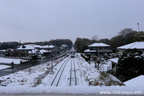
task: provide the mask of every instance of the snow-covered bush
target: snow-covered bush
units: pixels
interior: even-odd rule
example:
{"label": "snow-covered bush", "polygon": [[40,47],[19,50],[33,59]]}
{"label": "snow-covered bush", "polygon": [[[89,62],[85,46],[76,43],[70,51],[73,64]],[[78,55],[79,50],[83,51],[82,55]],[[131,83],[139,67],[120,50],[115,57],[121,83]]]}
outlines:
{"label": "snow-covered bush", "polygon": [[143,52],[140,50],[136,49],[132,50],[129,49],[125,51],[121,57],[118,62],[117,69],[117,75],[120,80],[125,81],[131,79],[140,75],[144,74],[144,59]]}
{"label": "snow-covered bush", "polygon": [[121,85],[119,86],[123,85],[123,83],[115,77],[112,75],[106,72],[100,72],[100,76],[98,81],[99,85],[110,86],[115,85],[113,86],[117,85]]}
{"label": "snow-covered bush", "polygon": [[117,79],[117,78],[106,72],[100,72],[99,75],[100,76],[94,79],[89,80],[89,85],[100,86],[114,86],[118,85],[119,86],[123,85],[123,83]]}

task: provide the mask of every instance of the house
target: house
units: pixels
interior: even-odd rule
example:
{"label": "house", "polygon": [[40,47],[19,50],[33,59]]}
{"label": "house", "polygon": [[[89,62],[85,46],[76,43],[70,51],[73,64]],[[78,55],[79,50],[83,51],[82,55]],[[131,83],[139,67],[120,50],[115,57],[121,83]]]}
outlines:
{"label": "house", "polygon": [[40,50],[39,51],[42,56],[46,56],[50,58],[52,55],[53,57],[52,50],[46,50],[42,49]]}
{"label": "house", "polygon": [[32,44],[28,44],[26,45],[22,45],[17,48],[17,52],[18,51],[22,53],[26,55],[25,56],[33,55],[34,54],[41,55],[50,56],[48,55],[53,55],[54,50],[55,46],[51,45],[44,45],[44,46]]}
{"label": "house", "polygon": [[25,52],[31,51],[36,48],[34,47],[37,45],[33,44],[29,44],[27,45],[22,45],[18,46],[17,50],[22,51],[27,51]]}
{"label": "house", "polygon": [[60,48],[61,52],[66,52],[68,50],[68,46],[65,44],[61,45]]}
{"label": "house", "polygon": [[6,50],[0,50],[0,56],[4,56],[6,52]]}
{"label": "house", "polygon": [[34,49],[36,49],[35,46],[37,45],[33,44],[28,44],[26,45],[22,45],[18,46],[17,51],[23,56],[28,56],[36,53],[37,50]]}
{"label": "house", "polygon": [[49,57],[53,56],[55,52],[55,46],[51,45],[46,45],[42,46],[38,49],[40,49],[40,53],[41,51],[43,55]]}
{"label": "house", "polygon": [[139,49],[143,51],[144,54],[144,42],[134,42],[123,46],[121,46],[117,48],[119,52],[119,56],[122,56],[123,52],[128,49],[132,49],[131,50],[135,49]]}
{"label": "house", "polygon": [[45,46],[40,46],[40,49],[51,50],[52,50],[56,47],[52,45],[43,45]]}
{"label": "house", "polygon": [[105,54],[106,53],[111,53],[112,51],[111,49],[110,51],[110,46],[106,44],[102,43],[94,43],[88,46],[90,48],[84,51],[86,54],[90,53],[92,57],[93,56],[98,56],[99,57]]}

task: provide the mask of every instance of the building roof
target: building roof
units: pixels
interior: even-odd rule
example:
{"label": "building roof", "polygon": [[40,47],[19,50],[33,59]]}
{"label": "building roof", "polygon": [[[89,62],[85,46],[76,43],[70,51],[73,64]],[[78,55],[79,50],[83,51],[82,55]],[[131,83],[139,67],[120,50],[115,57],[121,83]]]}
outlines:
{"label": "building roof", "polygon": [[34,49],[28,52],[30,54],[34,54],[38,53],[38,50],[34,50]]}
{"label": "building roof", "polygon": [[32,44],[27,44],[29,45],[24,45],[18,46],[20,47],[16,49],[19,50],[32,50],[36,48],[54,48],[56,46],[51,45],[47,45],[43,46]]}
{"label": "building roof", "polygon": [[50,45],[46,45],[44,46],[40,47],[42,48],[54,48],[56,46]]}
{"label": "building roof", "polygon": [[126,85],[138,86],[139,85],[144,85],[144,75],[141,75],[137,77],[132,79],[125,82],[123,83]]}
{"label": "building roof", "polygon": [[123,46],[118,47],[118,49],[144,49],[144,42],[133,42],[135,43],[131,43]]}
{"label": "building roof", "polygon": [[23,45],[19,46],[20,47],[16,49],[18,50],[33,50],[35,48],[33,47],[37,45],[33,44],[29,44],[27,45]]}
{"label": "building roof", "polygon": [[88,53],[91,51],[88,49],[84,50],[85,53],[89,52]]}
{"label": "building roof", "polygon": [[65,47],[69,47],[65,44],[61,45],[61,46]]}
{"label": "building roof", "polygon": [[118,62],[119,58],[111,58],[113,59],[109,59],[109,61],[113,62],[117,64],[118,64]]}
{"label": "building roof", "polygon": [[51,53],[53,51],[49,50],[39,50],[41,54],[47,53]]}
{"label": "building roof", "polygon": [[86,53],[89,53],[96,52],[98,51],[94,50],[87,49],[83,51]]}
{"label": "building roof", "polygon": [[91,47],[108,47],[110,46],[104,43],[94,43],[88,46]]}

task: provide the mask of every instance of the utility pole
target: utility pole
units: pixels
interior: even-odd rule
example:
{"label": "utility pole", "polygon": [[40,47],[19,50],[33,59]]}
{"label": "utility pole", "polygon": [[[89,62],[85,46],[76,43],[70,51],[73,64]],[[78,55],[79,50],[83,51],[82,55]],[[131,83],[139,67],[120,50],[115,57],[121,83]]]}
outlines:
{"label": "utility pole", "polygon": [[137,37],[138,41],[140,40],[139,35],[139,22],[137,23],[138,27],[138,33]]}

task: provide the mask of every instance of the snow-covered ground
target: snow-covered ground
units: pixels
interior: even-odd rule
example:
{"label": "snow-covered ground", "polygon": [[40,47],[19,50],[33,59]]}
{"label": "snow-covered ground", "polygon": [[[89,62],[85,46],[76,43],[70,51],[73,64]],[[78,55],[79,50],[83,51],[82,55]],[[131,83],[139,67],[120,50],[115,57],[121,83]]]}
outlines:
{"label": "snow-covered ground", "polygon": [[[104,73],[98,70],[92,65],[87,63],[80,55],[81,54],[76,54],[75,58],[65,57],[60,58],[52,62],[48,62],[35,66],[32,67],[6,76],[0,77],[0,93],[10,93],[8,94],[15,93],[50,93],[69,94],[106,94],[105,92],[109,92],[107,94],[111,94],[114,92],[123,92],[127,91],[129,92],[133,92],[137,91],[141,93],[144,92],[144,86],[140,86],[140,85],[136,87],[131,85],[125,86],[124,85],[120,86],[118,84],[120,81],[116,78],[110,74]],[[51,65],[54,65],[53,72],[50,71]],[[58,81],[59,81],[58,86],[56,86],[57,82]],[[74,72],[76,72],[76,79],[75,77]],[[78,81],[75,85],[74,81]],[[54,80],[55,76],[57,78]],[[71,81],[71,86],[70,83],[70,79]],[[75,65],[75,70],[74,68]],[[114,83],[109,83],[112,82]]]}
{"label": "snow-covered ground", "polygon": [[9,64],[11,64],[13,62],[15,64],[20,64],[21,60],[23,62],[27,62],[27,60],[20,59],[16,59],[8,58],[0,57],[0,63]]}
{"label": "snow-covered ground", "polygon": [[1,77],[0,78],[0,85],[3,86],[11,86],[9,87],[18,86],[26,86],[30,87],[37,86],[35,85],[39,82],[38,78],[42,76],[40,75],[44,75],[47,70],[51,70],[48,68],[50,68],[52,63],[54,64],[52,65],[58,64],[56,63],[61,62],[59,61],[63,59],[64,58],[59,58],[61,59],[57,59],[56,61],[51,62],[47,62],[36,66],[34,66],[30,68],[17,72],[13,74],[8,75]]}
{"label": "snow-covered ground", "polygon": [[85,95],[90,94],[136,94],[140,95],[138,94],[143,94],[144,90],[144,87],[140,86],[136,87],[128,86],[112,86],[110,87],[106,86],[100,87],[102,86],[75,86],[67,87],[61,86],[57,87],[51,86],[53,87],[49,86],[45,86],[47,87],[41,86],[36,87],[32,88],[34,87],[20,86],[16,86],[14,87],[0,87],[0,93],[7,94],[15,94],[24,93],[24,94],[28,93],[33,94],[38,94],[36,93],[41,94],[51,93],[62,94],[87,94]]}
{"label": "snow-covered ground", "polygon": [[11,67],[11,66],[4,65],[0,65],[0,70],[5,69]]}
{"label": "snow-covered ground", "polygon": [[132,79],[125,82],[123,83],[127,86],[129,86],[129,85],[137,87],[138,86],[144,86],[144,75],[139,75],[141,76],[138,76]]}

